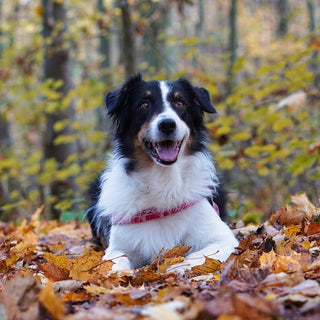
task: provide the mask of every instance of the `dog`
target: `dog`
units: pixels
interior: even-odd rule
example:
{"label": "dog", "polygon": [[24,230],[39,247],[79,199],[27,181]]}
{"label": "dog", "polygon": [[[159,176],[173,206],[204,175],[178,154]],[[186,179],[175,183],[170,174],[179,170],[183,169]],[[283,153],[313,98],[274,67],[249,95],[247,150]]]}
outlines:
{"label": "dog", "polygon": [[204,263],[207,256],[224,262],[234,250],[238,243],[231,230],[222,219],[225,215],[225,197],[216,173],[215,165],[207,147],[208,136],[203,117],[205,113],[217,113],[211,103],[208,91],[201,87],[195,87],[185,77],[174,81],[144,81],[140,74],[130,78],[118,89],[105,95],[105,101],[107,112],[114,120],[114,148],[106,168],[93,183],[90,190],[91,203],[86,213],[94,236],[106,249],[103,259],[114,261],[112,271],[118,271],[141,267],[151,263],[161,250],[183,245],[191,247],[183,262],[174,266],[172,270],[180,272]]}

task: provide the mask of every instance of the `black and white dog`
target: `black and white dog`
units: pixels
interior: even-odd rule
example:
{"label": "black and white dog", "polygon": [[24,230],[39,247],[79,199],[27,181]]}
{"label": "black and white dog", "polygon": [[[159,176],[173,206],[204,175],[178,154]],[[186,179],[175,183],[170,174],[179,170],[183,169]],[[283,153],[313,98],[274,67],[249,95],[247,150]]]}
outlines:
{"label": "black and white dog", "polygon": [[187,268],[202,264],[207,256],[223,261],[233,252],[238,243],[230,229],[221,219],[225,213],[223,193],[219,186],[219,182],[213,161],[207,149],[207,132],[204,125],[203,112],[215,113],[208,92],[203,88],[192,86],[189,81],[183,78],[173,82],[163,81],[145,81],[138,75],[129,79],[121,88],[106,95],[105,101],[108,112],[113,118],[115,126],[114,131],[114,149],[106,169],[93,184],[91,190],[91,204],[86,214],[91,226],[93,234],[106,248],[104,259],[114,261],[113,270],[122,270],[141,267],[152,262],[161,249],[169,249],[178,245],[190,246],[191,248],[184,262],[171,268],[181,272]]}

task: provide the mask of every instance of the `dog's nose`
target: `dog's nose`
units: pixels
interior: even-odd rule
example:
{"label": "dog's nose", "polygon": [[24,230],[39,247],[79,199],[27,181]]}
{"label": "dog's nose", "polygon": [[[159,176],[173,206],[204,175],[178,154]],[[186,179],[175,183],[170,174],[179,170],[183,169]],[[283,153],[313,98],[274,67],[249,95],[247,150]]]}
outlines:
{"label": "dog's nose", "polygon": [[160,131],[166,134],[171,134],[176,128],[176,124],[174,120],[172,119],[163,119],[158,123],[158,127],[159,131]]}

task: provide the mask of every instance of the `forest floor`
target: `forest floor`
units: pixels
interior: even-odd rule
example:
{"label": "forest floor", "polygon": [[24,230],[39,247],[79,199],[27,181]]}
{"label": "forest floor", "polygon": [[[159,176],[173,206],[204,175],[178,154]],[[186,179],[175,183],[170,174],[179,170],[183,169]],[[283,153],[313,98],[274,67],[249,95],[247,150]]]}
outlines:
{"label": "forest floor", "polygon": [[130,270],[119,275],[110,273],[112,262],[101,260],[103,250],[90,241],[91,233],[88,225],[73,221],[64,224],[40,219],[41,209],[37,210],[30,221],[24,221],[17,227],[12,224],[0,223],[0,318],[9,320],[14,319],[90,319],[157,319],[161,320],[196,319],[234,319],[320,319],[320,224],[318,224],[320,210],[312,205],[304,194],[292,197],[292,202],[271,215],[265,223],[258,226],[252,225],[234,230],[241,242],[235,253],[224,263],[208,258],[205,264],[181,275],[165,271],[172,265],[183,260],[182,254],[188,249],[184,247],[177,247],[166,253],[162,253],[150,266],[136,270]]}

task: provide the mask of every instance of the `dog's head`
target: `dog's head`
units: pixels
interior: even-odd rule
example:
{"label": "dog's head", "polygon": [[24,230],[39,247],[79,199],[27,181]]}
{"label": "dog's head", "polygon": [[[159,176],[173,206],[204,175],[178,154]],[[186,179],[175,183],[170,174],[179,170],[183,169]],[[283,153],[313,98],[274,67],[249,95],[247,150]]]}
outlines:
{"label": "dog's head", "polygon": [[115,139],[117,149],[120,155],[138,161],[146,161],[166,166],[173,165],[184,153],[191,154],[202,149],[206,143],[206,132],[203,120],[203,112],[214,113],[216,112],[211,103],[207,89],[192,86],[190,82],[183,78],[173,82],[163,81],[151,81],[147,82],[142,79],[141,74],[127,80],[122,87],[106,95],[105,102],[108,113],[113,117],[115,124]]}

